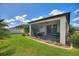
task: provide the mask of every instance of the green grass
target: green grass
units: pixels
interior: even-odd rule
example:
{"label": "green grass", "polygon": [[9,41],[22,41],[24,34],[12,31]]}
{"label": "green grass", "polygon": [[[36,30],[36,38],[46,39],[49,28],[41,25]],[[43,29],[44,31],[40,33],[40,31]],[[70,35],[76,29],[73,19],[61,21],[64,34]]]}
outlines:
{"label": "green grass", "polygon": [[30,38],[25,38],[25,37],[21,35],[15,34],[16,35],[11,35],[11,37],[9,38],[4,39],[6,40],[0,40],[0,55],[7,55],[5,56],[9,55],[20,56],[76,56],[74,55],[78,56],[79,54],[79,49],[75,49],[75,48],[72,50],[65,50],[63,49],[50,46],[40,43],[36,42],[32,40],[30,39],[32,38],[28,39]]}

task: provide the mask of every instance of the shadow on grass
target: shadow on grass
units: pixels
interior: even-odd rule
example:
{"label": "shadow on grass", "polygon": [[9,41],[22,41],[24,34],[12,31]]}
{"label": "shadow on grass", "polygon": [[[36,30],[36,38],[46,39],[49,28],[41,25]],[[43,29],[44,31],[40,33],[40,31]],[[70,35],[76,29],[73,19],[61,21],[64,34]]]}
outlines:
{"label": "shadow on grass", "polygon": [[6,40],[6,38],[11,38],[11,36],[6,36],[8,37],[0,37],[0,40]]}
{"label": "shadow on grass", "polygon": [[15,47],[11,47],[10,45],[3,45],[5,46],[1,46],[0,49],[0,56],[10,56],[14,54],[15,52]]}
{"label": "shadow on grass", "polygon": [[0,56],[10,56],[14,54],[15,53],[15,49],[11,49],[9,50],[8,50],[4,52],[0,53]]}

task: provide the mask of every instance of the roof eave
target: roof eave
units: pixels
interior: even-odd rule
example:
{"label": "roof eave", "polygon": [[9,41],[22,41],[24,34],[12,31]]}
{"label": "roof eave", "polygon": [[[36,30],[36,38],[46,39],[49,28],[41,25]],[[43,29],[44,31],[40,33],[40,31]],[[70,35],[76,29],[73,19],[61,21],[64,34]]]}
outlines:
{"label": "roof eave", "polygon": [[54,18],[62,16],[66,16],[68,18],[69,22],[70,22],[69,18],[70,20],[70,12],[67,13],[65,13],[57,15],[51,16],[44,18],[37,20],[29,22],[29,24],[32,23],[40,21],[47,19]]}

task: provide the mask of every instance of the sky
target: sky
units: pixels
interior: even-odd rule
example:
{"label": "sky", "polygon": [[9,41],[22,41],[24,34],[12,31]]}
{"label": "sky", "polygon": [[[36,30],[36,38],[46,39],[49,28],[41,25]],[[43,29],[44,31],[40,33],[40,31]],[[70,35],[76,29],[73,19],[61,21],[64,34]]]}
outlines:
{"label": "sky", "polygon": [[0,18],[5,19],[4,22],[8,24],[8,28],[14,27],[19,25],[26,24],[28,22],[36,20],[50,16],[51,16],[64,13],[68,12],[72,13],[70,15],[70,23],[71,25],[79,27],[79,4],[77,3],[0,3]]}

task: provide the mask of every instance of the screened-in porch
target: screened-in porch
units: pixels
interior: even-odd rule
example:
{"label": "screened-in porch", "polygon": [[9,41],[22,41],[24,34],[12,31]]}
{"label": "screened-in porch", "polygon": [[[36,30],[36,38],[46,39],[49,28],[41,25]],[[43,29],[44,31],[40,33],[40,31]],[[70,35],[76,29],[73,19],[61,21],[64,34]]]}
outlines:
{"label": "screened-in porch", "polygon": [[47,40],[59,42],[60,38],[60,20],[55,20],[57,21],[51,21],[42,23],[32,24],[31,27],[32,32],[32,36],[40,38],[44,40]]}
{"label": "screened-in porch", "polygon": [[66,42],[69,42],[68,35],[69,37],[68,33],[69,35],[69,21],[70,23],[69,15],[71,14],[67,13],[64,13],[66,14],[63,14],[52,16],[45,18],[34,21],[30,22],[29,25],[29,36],[32,36],[43,39],[44,40],[49,40],[53,41],[60,42],[60,43],[66,45],[64,44],[69,44]]}

